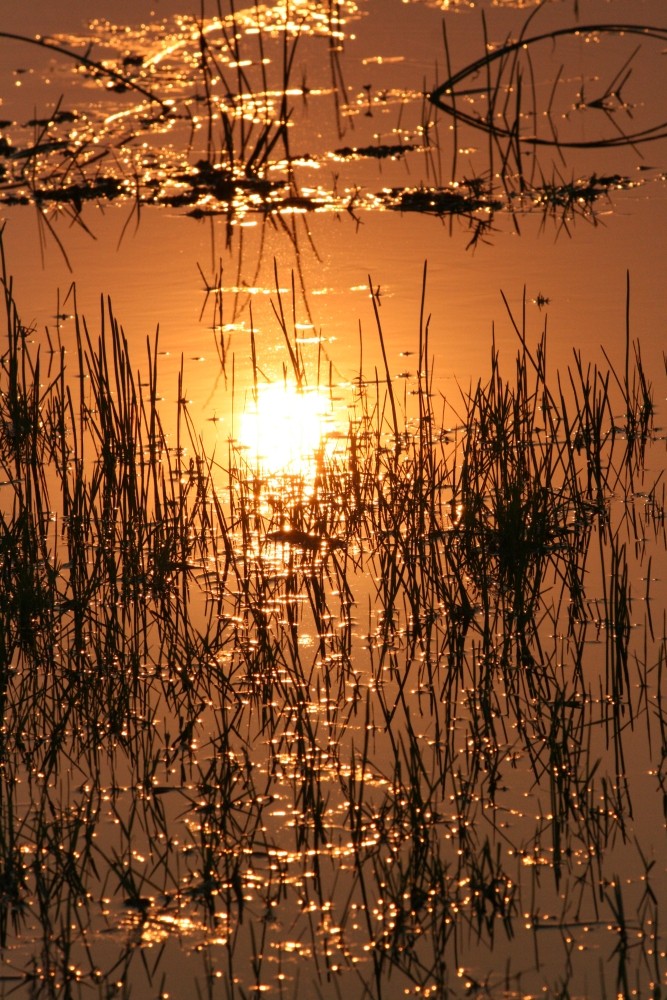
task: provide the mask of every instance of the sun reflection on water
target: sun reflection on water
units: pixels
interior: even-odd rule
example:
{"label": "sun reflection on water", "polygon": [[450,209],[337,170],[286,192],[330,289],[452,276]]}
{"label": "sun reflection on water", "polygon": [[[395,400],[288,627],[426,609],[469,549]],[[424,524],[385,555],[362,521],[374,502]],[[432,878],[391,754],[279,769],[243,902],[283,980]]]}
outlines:
{"label": "sun reflection on water", "polygon": [[317,454],[328,446],[333,426],[330,399],[323,389],[298,387],[294,382],[285,381],[260,385],[242,415],[238,440],[239,445],[246,450],[250,464],[260,469],[264,474],[281,475],[296,475],[309,479],[314,475]]}

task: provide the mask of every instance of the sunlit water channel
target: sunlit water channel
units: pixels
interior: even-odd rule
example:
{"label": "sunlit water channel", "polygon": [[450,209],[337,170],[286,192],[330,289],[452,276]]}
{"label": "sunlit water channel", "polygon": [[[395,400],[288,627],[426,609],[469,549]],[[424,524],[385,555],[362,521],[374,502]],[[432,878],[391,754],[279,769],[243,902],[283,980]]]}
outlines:
{"label": "sunlit water channel", "polygon": [[[199,10],[157,0],[153,9],[68,4],[68,10],[2,13],[0,180],[7,316],[0,377],[0,672],[3,721],[0,749],[0,995],[20,997],[202,996],[659,997],[667,990],[664,931],[666,802],[664,512],[665,17],[661,0],[529,2],[311,3]],[[39,31],[49,48],[25,40]]]}

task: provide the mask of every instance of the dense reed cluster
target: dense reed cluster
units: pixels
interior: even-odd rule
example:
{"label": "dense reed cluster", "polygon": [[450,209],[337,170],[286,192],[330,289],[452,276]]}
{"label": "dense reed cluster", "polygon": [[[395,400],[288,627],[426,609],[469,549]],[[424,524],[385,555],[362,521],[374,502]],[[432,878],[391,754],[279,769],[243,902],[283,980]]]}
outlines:
{"label": "dense reed cluster", "polygon": [[[426,309],[421,310],[415,404],[404,408],[390,373],[358,376],[339,446],[314,455],[314,477],[263,477],[232,440],[225,460],[209,457],[179,387],[177,412],[166,421],[158,393],[157,343],[148,343],[142,378],[110,304],[104,305],[97,334],[77,312],[75,350],[23,327],[3,260],[5,339],[0,356],[0,901],[1,995],[38,997],[141,996],[196,991],[198,996],[354,996],[572,995],[605,990],[624,996],[659,996],[666,971],[658,921],[665,866],[656,859],[665,793],[664,626],[654,615],[650,556],[665,549],[664,484],[644,474],[646,455],[665,446],[654,430],[653,390],[628,324],[625,371],[591,366],[577,353],[569,371],[548,378],[546,336],[530,345],[524,317],[515,318],[518,350],[512,378],[506,378],[492,346],[489,377],[449,401],[434,395]],[[294,375],[306,379],[306,365],[292,339]],[[290,340],[281,302],[275,312]]]}

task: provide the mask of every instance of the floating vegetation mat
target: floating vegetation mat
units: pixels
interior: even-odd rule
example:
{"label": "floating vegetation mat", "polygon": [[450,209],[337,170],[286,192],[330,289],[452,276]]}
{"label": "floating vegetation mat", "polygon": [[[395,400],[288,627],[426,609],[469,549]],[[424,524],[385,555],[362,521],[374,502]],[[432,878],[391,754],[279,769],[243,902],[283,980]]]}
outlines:
{"label": "floating vegetation mat", "polygon": [[599,200],[607,207],[611,194],[664,178],[658,169],[644,169],[643,148],[667,137],[664,110],[654,97],[662,93],[660,53],[667,41],[665,28],[633,24],[582,24],[575,12],[563,11],[564,27],[539,32],[539,17],[551,4],[535,6],[511,38],[491,39],[480,29],[481,58],[456,71],[444,18],[444,49],[432,54],[447,66],[445,81],[392,80],[381,56],[365,59],[382,82],[346,85],[353,31],[362,14],[352,2],[256,5],[249,10],[199,18],[184,17],[134,28],[93,20],[87,35],[30,38],[0,31],[2,50],[49,58],[49,83],[56,96],[29,119],[5,118],[0,135],[0,200],[8,205],[35,204],[55,239],[59,220],[84,224],[84,207],[119,200],[138,214],[143,206],[174,207],[195,217],[223,215],[233,224],[247,217],[319,212],[360,214],[393,209],[459,219],[472,230],[472,244],[488,233],[498,212],[511,214],[516,228],[522,214],[538,212],[566,227],[578,216],[594,221]]}
{"label": "floating vegetation mat", "polygon": [[[664,932],[666,760],[664,585],[655,579],[665,550],[664,436],[654,421],[653,359],[645,363],[628,325],[625,366],[591,363],[575,352],[570,369],[547,376],[547,340],[516,316],[517,356],[509,374],[492,346],[488,378],[448,399],[433,395],[428,322],[421,314],[416,392],[405,412],[391,372],[360,376],[349,392],[348,423],[313,443],[307,466],[267,470],[240,441],[229,441],[226,455],[207,453],[179,387],[177,413],[166,415],[158,402],[157,344],[150,344],[142,378],[110,306],[96,331],[76,314],[76,342],[69,351],[23,325],[3,266],[4,338],[0,356],[0,995],[25,997],[200,996],[510,997],[659,996],[666,985]],[[288,342],[294,393],[308,393],[309,369],[278,297],[276,315]],[[265,394],[257,365],[256,407]]]}

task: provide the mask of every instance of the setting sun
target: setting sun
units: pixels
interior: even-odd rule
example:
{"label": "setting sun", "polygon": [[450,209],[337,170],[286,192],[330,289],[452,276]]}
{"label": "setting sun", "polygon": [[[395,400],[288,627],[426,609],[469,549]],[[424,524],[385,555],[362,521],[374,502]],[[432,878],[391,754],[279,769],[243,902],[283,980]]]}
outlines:
{"label": "setting sun", "polygon": [[308,472],[315,454],[331,427],[328,396],[318,389],[303,389],[288,381],[259,385],[256,399],[251,399],[242,415],[238,443],[249,451],[251,463],[260,465],[264,471],[274,473],[304,474]]}

